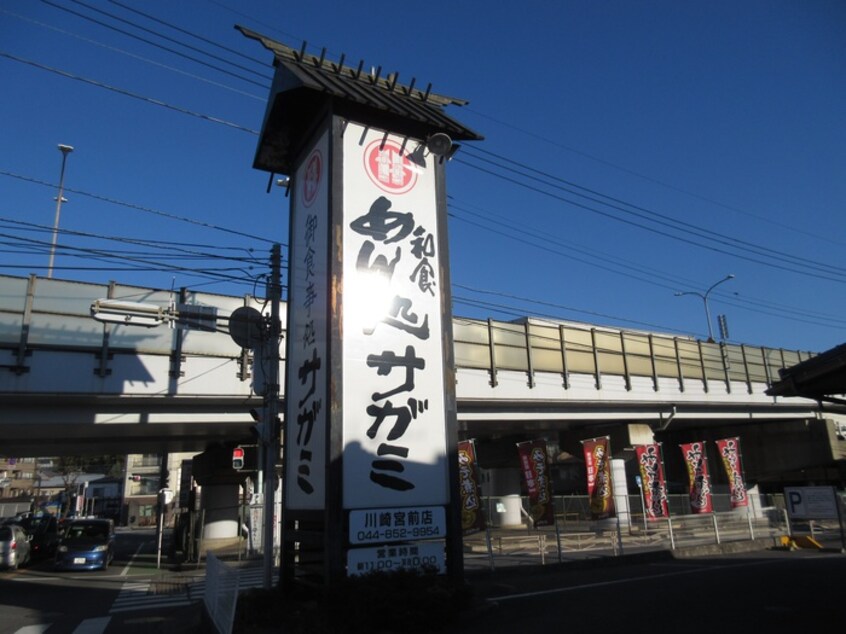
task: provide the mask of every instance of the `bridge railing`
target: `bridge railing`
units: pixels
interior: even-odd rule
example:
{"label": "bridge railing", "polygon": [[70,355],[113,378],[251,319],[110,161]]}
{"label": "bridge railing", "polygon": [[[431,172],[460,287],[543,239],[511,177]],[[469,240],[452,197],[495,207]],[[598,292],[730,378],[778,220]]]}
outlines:
{"label": "bridge railing", "polygon": [[[497,385],[499,371],[525,371],[531,388],[538,372],[560,374],[563,388],[570,388],[572,376],[592,377],[597,391],[603,387],[603,376],[621,377],[629,391],[634,381],[650,383],[656,392],[669,380],[678,384],[675,388],[682,392],[689,381],[705,387],[720,385],[726,393],[742,384],[751,395],[754,385],[768,385],[779,378],[779,370],[813,357],[813,353],[722,342],[717,343],[644,331],[618,329],[573,322],[556,322],[530,318],[507,322],[454,317],[453,322],[455,361],[458,368],[487,370],[492,385]],[[236,358],[243,352],[228,336],[228,317],[236,308],[245,305],[262,308],[259,298],[227,296],[193,291],[166,291],[111,283],[107,285],[44,278],[0,276],[0,348],[12,353],[11,364],[0,358],[0,367],[26,372],[26,356],[33,348],[100,349],[104,356],[114,352],[171,355],[178,341],[180,355],[216,356]],[[178,339],[170,328],[150,328],[97,322],[89,315],[93,301],[104,298],[145,303],[167,308],[174,303],[216,307],[221,320],[218,332],[189,331]]]}
{"label": "bridge railing", "polygon": [[564,388],[571,387],[571,375],[592,375],[596,389],[601,389],[604,375],[623,377],[627,390],[632,390],[632,382],[638,378],[650,381],[654,390],[659,391],[662,380],[670,379],[678,382],[678,389],[683,392],[687,381],[695,381],[708,391],[709,384],[717,383],[727,392],[731,392],[733,384],[744,384],[751,395],[754,384],[769,384],[778,379],[780,369],[792,366],[811,357],[813,353],[722,342],[713,343],[690,338],[639,331],[617,329],[570,322],[560,323],[528,318],[512,322],[457,318],[453,319],[456,366],[460,368],[480,369],[490,372],[492,386],[497,384],[497,372],[503,370],[526,372],[532,387],[536,372],[560,374]]}

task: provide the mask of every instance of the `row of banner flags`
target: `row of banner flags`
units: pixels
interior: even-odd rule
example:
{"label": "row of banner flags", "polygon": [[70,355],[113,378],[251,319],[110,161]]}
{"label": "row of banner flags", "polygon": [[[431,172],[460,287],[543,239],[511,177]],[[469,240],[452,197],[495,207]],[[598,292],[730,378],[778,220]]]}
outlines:
{"label": "row of banner flags", "polygon": [[[528,495],[530,515],[535,526],[554,525],[554,513],[550,469],[545,440],[533,440],[517,443],[521,470]],[[587,488],[592,519],[598,520],[616,517],[612,484],[610,438],[606,436],[582,441],[587,477]],[[634,446],[640,476],[646,519],[653,520],[670,517],[661,442]],[[480,491],[479,469],[473,439],[458,442],[459,470],[462,510],[462,530],[467,533],[485,529],[486,524]],[[713,513],[713,504],[705,441],[696,441],[679,445],[687,468],[691,513]],[[729,483],[731,508],[748,507],[748,496],[744,482],[739,437],[732,437],[715,441],[718,453],[725,469]]]}

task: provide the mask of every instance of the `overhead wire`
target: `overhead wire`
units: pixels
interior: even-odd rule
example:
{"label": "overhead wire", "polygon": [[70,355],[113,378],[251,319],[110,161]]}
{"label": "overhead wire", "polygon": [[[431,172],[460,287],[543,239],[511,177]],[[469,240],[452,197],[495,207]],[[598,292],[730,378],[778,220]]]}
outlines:
{"label": "overhead wire", "polygon": [[[786,253],[782,250],[776,250],[720,233],[629,202],[581,185],[511,159],[480,148],[471,147],[464,153],[487,163],[513,171],[515,167],[520,168],[525,176],[544,184],[560,188],[561,190],[610,207],[657,223],[663,226],[674,228],[728,245],[734,243],[739,247],[753,250],[759,254],[794,260],[798,264],[836,273],[846,273],[846,268],[823,263]],[[486,155],[500,162],[478,156],[476,153]]]}
{"label": "overhead wire", "polygon": [[[77,257],[83,257],[111,262],[117,261],[135,263],[142,265],[155,267],[159,270],[164,270],[181,272],[204,273],[206,269],[201,272],[181,266],[171,265],[162,269],[160,263],[146,258],[132,257],[123,253],[111,253],[105,250],[73,245],[57,244],[55,249],[65,255]],[[52,243],[48,241],[31,238],[26,238],[19,235],[0,232],[0,238],[12,239],[26,244],[42,253],[44,253],[53,248]],[[232,281],[244,281],[244,278],[226,275],[225,279]]]}
{"label": "overhead wire", "polygon": [[[205,252],[194,250],[199,248],[214,249],[239,252],[253,250],[239,247],[208,245],[193,245],[189,243],[163,240],[149,240],[116,236],[110,236],[62,228],[57,231],[63,235],[105,240],[137,246],[154,247],[158,249],[151,254],[156,255],[164,253],[168,259],[189,259],[199,258],[211,260],[223,260],[249,264],[255,264],[259,262],[255,257],[247,257]],[[5,223],[35,232],[52,233],[54,229],[44,225],[2,217],[0,217],[0,223]],[[143,253],[131,252],[122,249],[121,254],[143,255]],[[175,250],[182,253],[174,253]]]}
{"label": "overhead wire", "polygon": [[252,94],[225,84],[215,81],[170,65],[159,62],[148,57],[142,56],[124,49],[118,48],[64,29],[34,19],[8,10],[0,7],[0,12],[61,34],[128,57],[159,68],[205,83],[209,85],[247,97],[251,99],[264,102],[266,97]]}
{"label": "overhead wire", "polygon": [[[145,206],[120,200],[105,196],[65,186],[63,191],[87,197],[107,203],[121,206],[138,211],[151,214],[205,228],[243,237],[270,244],[278,242],[265,237],[237,230],[158,210]],[[36,178],[22,175],[0,169],[0,176],[5,176],[47,187],[56,188],[57,184],[46,182]],[[288,244],[282,244],[284,248]]]}
{"label": "overhead wire", "polygon": [[[620,217],[609,211],[585,204],[519,180],[511,175],[495,171],[454,156],[452,160],[476,170],[529,190],[601,216],[677,241],[708,250],[780,270],[840,283],[846,283],[846,273],[829,272],[829,274],[815,273],[795,268],[743,254],[720,247],[707,244],[632,220]],[[643,217],[641,214],[602,202],[606,206],[663,226],[687,233],[693,233],[666,223]],[[556,189],[562,189],[558,186],[544,183]],[[811,266],[819,270],[823,270],[818,266]],[[831,276],[841,274],[842,278]]]}
{"label": "overhead wire", "polygon": [[[262,88],[268,88],[269,84],[264,84],[248,78],[231,71],[219,67],[179,51],[149,40],[140,36],[69,8],[55,3],[50,0],[41,0],[42,3],[71,14],[154,47],[183,58],[229,76]],[[107,13],[95,8],[86,7],[101,13]],[[141,27],[136,27],[142,30],[149,31]],[[183,44],[187,49],[192,47]],[[169,39],[163,36],[160,36],[164,39]],[[261,78],[263,76],[257,73]],[[79,0],[71,0],[76,2]],[[266,78],[268,82],[271,80]]]}
{"label": "overhead wire", "polygon": [[[143,12],[139,12],[133,9],[113,0],[109,0],[115,5],[120,6],[136,13],[142,14],[149,18],[153,20],[170,27],[179,30],[179,27],[176,27],[168,23],[159,20],[153,16],[149,16],[148,14],[143,14]],[[509,162],[508,165],[520,165],[504,157],[500,157],[498,158]],[[558,187],[555,183],[550,184],[549,182],[545,182],[539,179],[538,182],[542,182],[545,186],[549,186]],[[537,170],[528,166],[522,166],[522,168],[528,170],[533,171],[536,173],[542,173]],[[596,195],[613,200],[613,198],[599,192],[594,192]],[[754,259],[750,260],[757,263],[764,264],[770,266],[775,266],[771,263],[760,262]],[[680,221],[674,220],[676,219],[669,218],[670,223],[678,223],[685,224]],[[206,39],[188,32],[185,33],[193,37],[197,37],[200,39],[204,40]],[[257,131],[246,129],[242,127],[239,129],[244,129],[244,130],[257,135]],[[562,180],[564,183],[563,179],[559,179],[557,177],[550,175],[546,175],[547,178]],[[637,207],[630,204],[624,201],[619,201],[621,204],[631,206],[637,208]],[[827,277],[823,276],[822,279],[830,279],[830,281],[842,281],[837,279],[831,279]],[[666,236],[675,239],[681,239],[678,237],[671,234]],[[221,123],[221,121],[216,121],[212,118],[208,118],[209,121],[217,123]],[[549,193],[537,188],[538,191],[547,195],[551,195]],[[524,177],[529,178],[537,178],[530,175],[523,174]],[[731,241],[736,241],[736,239],[729,236],[726,238]],[[675,224],[671,226],[676,230],[681,230]],[[85,6],[88,6],[81,2],[76,2],[76,0],[73,0],[78,4]],[[526,187],[526,184],[515,183],[521,186]],[[563,201],[571,205],[574,203],[570,201]],[[581,187],[581,186],[574,184],[570,184],[574,187]],[[184,112],[184,114],[192,114],[197,115],[194,113],[188,112]],[[827,267],[830,265],[818,265],[821,267]],[[471,165],[471,166],[478,170],[478,166]],[[735,257],[741,257],[731,253],[727,253],[730,255],[735,255]],[[224,6],[220,3],[213,3],[220,6]],[[696,228],[707,232],[707,229]],[[209,40],[207,40],[207,43],[214,43]],[[631,213],[631,210],[627,210],[628,213]],[[657,222],[653,219],[651,219],[652,222]],[[641,278],[640,281],[647,281]],[[475,158],[479,161],[479,156]],[[502,164],[498,166],[502,169]],[[661,233],[660,235],[665,235],[665,233]],[[791,270],[786,268],[782,270]],[[808,272],[804,272],[804,274],[809,274]],[[47,2],[48,5],[53,3]],[[719,250],[717,252],[725,252]],[[502,177],[500,174],[499,176],[501,179]],[[777,266],[776,266],[776,268],[782,268]],[[228,7],[224,7],[230,10]],[[602,204],[608,204],[603,202]],[[758,255],[762,255],[759,252]],[[814,263],[815,266],[818,263]],[[621,273],[618,270],[617,273]],[[234,52],[233,50],[229,52]],[[253,61],[258,61],[257,59]],[[51,68],[47,70],[52,70]],[[493,154],[492,152],[488,154]],[[497,156],[496,154],[492,156]],[[765,251],[767,249],[764,247]],[[799,259],[804,259],[803,257]],[[792,272],[797,272],[796,270]],[[46,1],[47,0],[41,0]],[[752,245],[757,246],[758,245]]]}
{"label": "overhead wire", "polygon": [[116,0],[107,0],[111,3],[131,12],[144,17],[159,24],[163,25],[208,44],[232,54],[236,55],[242,58],[259,64],[264,65],[267,61],[247,55],[235,49],[223,45],[208,38],[201,36],[194,32],[178,26],[172,23],[127,5]]}
{"label": "overhead wire", "polygon": [[[630,262],[615,263],[606,261],[613,258],[608,253],[592,252],[577,245],[561,241],[546,234],[525,230],[525,222],[518,225],[495,220],[496,215],[491,212],[475,213],[451,202],[449,206],[449,217],[517,242],[578,262],[650,285],[674,291],[687,285],[691,287],[694,283]],[[788,312],[795,316],[804,318],[796,321],[831,327],[846,325],[846,319],[818,312],[775,304],[769,304],[770,310],[757,310],[746,304],[756,304],[752,298],[738,298],[736,294],[724,293],[717,291],[714,296],[727,304],[753,312],[789,319],[783,312]],[[455,213],[456,209],[477,216],[478,221],[469,220]],[[566,250],[551,248],[534,240],[567,248]],[[569,252],[573,250],[586,255],[588,259],[578,257]],[[502,230],[489,226],[485,223],[490,223],[505,228]],[[763,300],[758,300],[757,304],[761,306],[767,305]],[[522,235],[535,240],[519,237]],[[660,279],[670,283],[662,283]]]}
{"label": "overhead wire", "polygon": [[819,234],[805,230],[801,228],[776,221],[772,217],[753,213],[735,206],[730,205],[677,186],[610,161],[561,142],[546,134],[540,134],[481,112],[466,105],[463,110],[491,121],[499,125],[551,146],[568,152],[657,186],[685,195],[710,205],[753,218],[757,221],[763,222],[792,232],[846,247],[846,242],[833,239],[831,235]]}
{"label": "overhead wire", "polygon": [[26,64],[64,77],[85,83],[151,104],[162,107],[184,114],[211,122],[223,125],[258,136],[258,131],[232,122],[177,106],[154,98],[142,95],[95,80],[84,77],[30,60],[13,55],[4,51],[0,51],[0,56],[17,62]]}

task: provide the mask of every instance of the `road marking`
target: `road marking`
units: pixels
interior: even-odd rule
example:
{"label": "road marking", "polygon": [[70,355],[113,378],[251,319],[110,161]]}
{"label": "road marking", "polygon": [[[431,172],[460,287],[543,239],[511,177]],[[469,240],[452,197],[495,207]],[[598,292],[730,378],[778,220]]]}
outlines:
{"label": "road marking", "polygon": [[121,572],[119,576],[123,577],[127,575],[136,558],[137,558],[141,550],[145,544],[142,543],[135,552]]}
{"label": "road marking", "polygon": [[187,606],[192,603],[185,591],[169,595],[149,594],[151,582],[149,581],[124,584],[118,596],[110,607],[109,614],[140,610],[148,610],[152,608],[161,608]]}
{"label": "road marking", "polygon": [[[105,630],[112,617],[107,616],[105,617],[98,617],[85,619],[73,630],[72,634],[102,634]],[[16,630],[15,634],[44,634],[51,627],[52,623],[29,625]]]}
{"label": "road marking", "polygon": [[111,618],[112,617],[106,616],[105,617],[101,617],[86,619],[81,622],[79,626],[73,630],[73,634],[102,634],[105,630]]}
{"label": "road marking", "polygon": [[757,562],[738,564],[719,565],[710,567],[681,570],[680,571],[626,578],[559,588],[553,588],[531,592],[497,596],[488,598],[493,602],[502,601],[548,595],[605,586],[648,580],[707,572],[720,569],[773,564],[781,562],[781,560],[769,560]]}

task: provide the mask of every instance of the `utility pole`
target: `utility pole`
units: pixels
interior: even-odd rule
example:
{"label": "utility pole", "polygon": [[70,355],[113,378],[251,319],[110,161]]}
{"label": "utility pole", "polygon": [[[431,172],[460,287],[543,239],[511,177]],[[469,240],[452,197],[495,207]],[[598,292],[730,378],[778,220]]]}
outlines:
{"label": "utility pole", "polygon": [[[274,549],[276,465],[280,452],[279,419],[280,380],[279,375],[279,346],[282,336],[280,316],[281,292],[281,245],[274,244],[271,251],[271,273],[266,292],[271,308],[269,324],[256,309],[243,307],[234,312],[229,324],[230,334],[235,342],[242,347],[254,349],[257,360],[265,374],[265,387],[260,430],[260,452],[262,463],[264,510],[262,535],[264,548],[263,573],[265,590],[272,588],[272,571],[274,560]],[[91,316],[98,321],[151,328],[167,323],[176,323],[178,327],[183,327],[214,331],[217,318],[216,312],[201,311],[198,307],[180,304],[174,309],[152,304],[106,299],[98,299],[91,304]],[[245,309],[238,320],[233,318]]]}
{"label": "utility pole", "polygon": [[276,481],[276,464],[279,453],[279,437],[278,432],[280,383],[279,376],[279,347],[281,336],[280,307],[281,297],[281,248],[279,244],[274,244],[271,253],[271,275],[266,294],[271,304],[270,322],[266,340],[263,343],[261,353],[266,375],[266,391],[264,399],[264,419],[262,427],[262,437],[264,489],[263,540],[264,549],[263,570],[263,585],[266,590],[272,588],[272,572],[274,548],[274,518],[275,504],[274,493]]}

